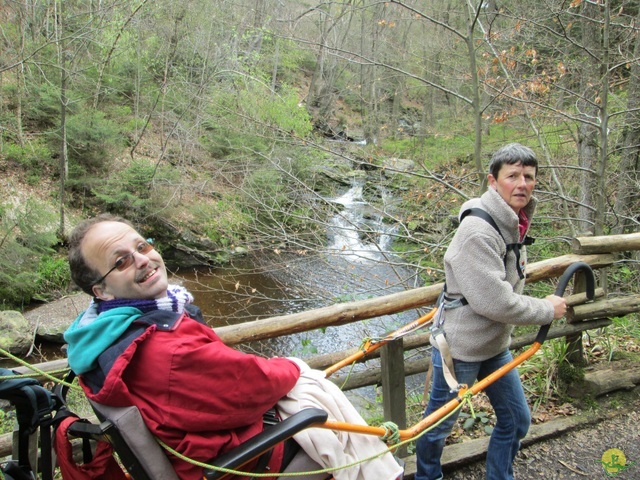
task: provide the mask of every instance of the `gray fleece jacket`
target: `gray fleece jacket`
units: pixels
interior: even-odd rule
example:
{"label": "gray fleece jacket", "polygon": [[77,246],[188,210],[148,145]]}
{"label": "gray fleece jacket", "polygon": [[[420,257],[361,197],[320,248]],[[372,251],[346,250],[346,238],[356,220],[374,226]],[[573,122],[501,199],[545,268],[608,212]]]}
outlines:
{"label": "gray fleece jacket", "polygon": [[[554,312],[553,305],[547,300],[522,295],[525,281],[518,276],[515,253],[511,250],[507,256],[506,269],[504,263],[506,243],[516,243],[519,237],[518,216],[494,189],[489,188],[480,198],[472,199],[464,203],[460,212],[472,207],[482,208],[492,216],[505,239],[487,222],[481,218],[469,216],[461,223],[445,254],[444,261],[448,297],[466,297],[468,305],[446,311],[444,323],[445,335],[453,358],[469,362],[483,361],[501,353],[510,346],[513,325],[536,324],[542,325],[552,322]],[[525,209],[528,219],[532,219],[537,201],[533,197]],[[526,247],[521,247],[520,260],[523,270],[527,260]]]}

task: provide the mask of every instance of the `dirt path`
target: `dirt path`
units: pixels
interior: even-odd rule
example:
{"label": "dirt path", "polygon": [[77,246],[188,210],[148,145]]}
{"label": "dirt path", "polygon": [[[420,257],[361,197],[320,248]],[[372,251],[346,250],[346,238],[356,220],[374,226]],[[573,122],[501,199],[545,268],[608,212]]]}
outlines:
{"label": "dirt path", "polygon": [[[616,478],[622,480],[640,480],[640,387],[630,392],[622,392],[606,396],[599,400],[600,408],[595,412],[607,414],[608,418],[597,423],[574,429],[555,438],[535,443],[524,447],[519,454],[514,464],[514,479],[539,479],[552,480]],[[477,480],[484,479],[484,460],[445,472],[446,480]],[[613,462],[611,465],[603,465],[603,460]],[[612,456],[616,454],[620,455],[617,461]],[[615,465],[624,467],[618,469]]]}

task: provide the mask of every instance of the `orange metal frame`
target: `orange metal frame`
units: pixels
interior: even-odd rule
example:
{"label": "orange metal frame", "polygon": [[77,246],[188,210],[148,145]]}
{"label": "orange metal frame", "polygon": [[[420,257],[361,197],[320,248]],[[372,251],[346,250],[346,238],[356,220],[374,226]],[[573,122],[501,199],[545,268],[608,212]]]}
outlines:
{"label": "orange metal frame", "polygon": [[[531,357],[538,351],[542,344],[536,341],[531,347],[519,355],[510,362],[483,379],[477,382],[470,388],[463,386],[458,393],[458,396],[450,401],[439,409],[423,419],[410,428],[399,431],[401,441],[407,440],[415,437],[423,431],[453,411],[460,405],[467,394],[475,395],[516,367]],[[313,427],[363,434],[373,435],[382,437],[388,434],[388,430],[382,427],[353,424],[343,422],[327,421],[321,424],[313,425]]]}
{"label": "orange metal frame", "polygon": [[381,347],[405,334],[414,330],[426,324],[431,321],[437,311],[437,308],[433,308],[430,312],[410,323],[393,332],[382,339],[377,341],[367,340],[367,341],[361,350],[336,363],[332,366],[324,370],[325,376],[328,377],[344,367],[353,363]]}

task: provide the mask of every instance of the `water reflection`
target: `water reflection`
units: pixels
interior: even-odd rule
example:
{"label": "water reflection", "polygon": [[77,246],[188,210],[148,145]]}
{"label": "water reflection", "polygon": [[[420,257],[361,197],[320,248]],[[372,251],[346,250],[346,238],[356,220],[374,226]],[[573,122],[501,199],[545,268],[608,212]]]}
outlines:
{"label": "water reflection", "polygon": [[196,304],[202,309],[208,324],[214,327],[236,324],[263,318],[294,313],[313,308],[316,302],[306,297],[303,286],[286,284],[274,274],[278,264],[273,264],[270,273],[260,266],[260,261],[254,257],[248,256],[235,259],[228,266],[216,268],[203,268],[187,271],[179,271],[174,274],[194,296]]}
{"label": "water reflection", "polygon": [[[413,272],[405,271],[403,276],[399,276],[400,270],[378,262],[356,263],[357,267],[351,262],[339,256],[322,253],[302,257],[290,254],[264,255],[259,259],[252,257],[243,258],[224,268],[177,272],[178,276],[195,297],[195,302],[203,311],[206,320],[212,327],[236,324],[259,319],[305,311],[338,303],[365,299],[384,295],[404,289],[407,282],[414,282]],[[323,354],[358,346],[367,337],[382,336],[389,331],[416,318],[417,312],[408,312],[376,318],[356,323],[317,330],[269,340],[249,346],[260,353],[271,355],[296,355],[304,357],[316,354]],[[268,266],[261,266],[265,261]]]}

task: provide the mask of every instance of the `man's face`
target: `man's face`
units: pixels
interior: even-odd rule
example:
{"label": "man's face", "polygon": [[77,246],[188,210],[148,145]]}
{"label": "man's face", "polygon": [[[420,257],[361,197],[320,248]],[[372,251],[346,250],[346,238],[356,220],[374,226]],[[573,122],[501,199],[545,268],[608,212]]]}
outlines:
{"label": "man's face", "polygon": [[89,230],[82,242],[81,251],[88,264],[103,276],[113,268],[117,260],[135,251],[130,257],[133,261],[131,265],[121,271],[116,268],[107,275],[102,284],[93,286],[94,295],[102,300],[125,299],[157,299],[165,296],[168,285],[167,272],[161,255],[155,250],[151,250],[144,254],[137,251],[144,240],[139,233],[125,223],[108,221],[98,223]]}
{"label": "man's face", "polygon": [[536,182],[536,170],[534,166],[523,166],[521,163],[512,165],[504,164],[498,173],[497,180],[491,173],[488,176],[490,187],[495,189],[513,210],[518,214],[520,210],[526,206],[529,202]]}

